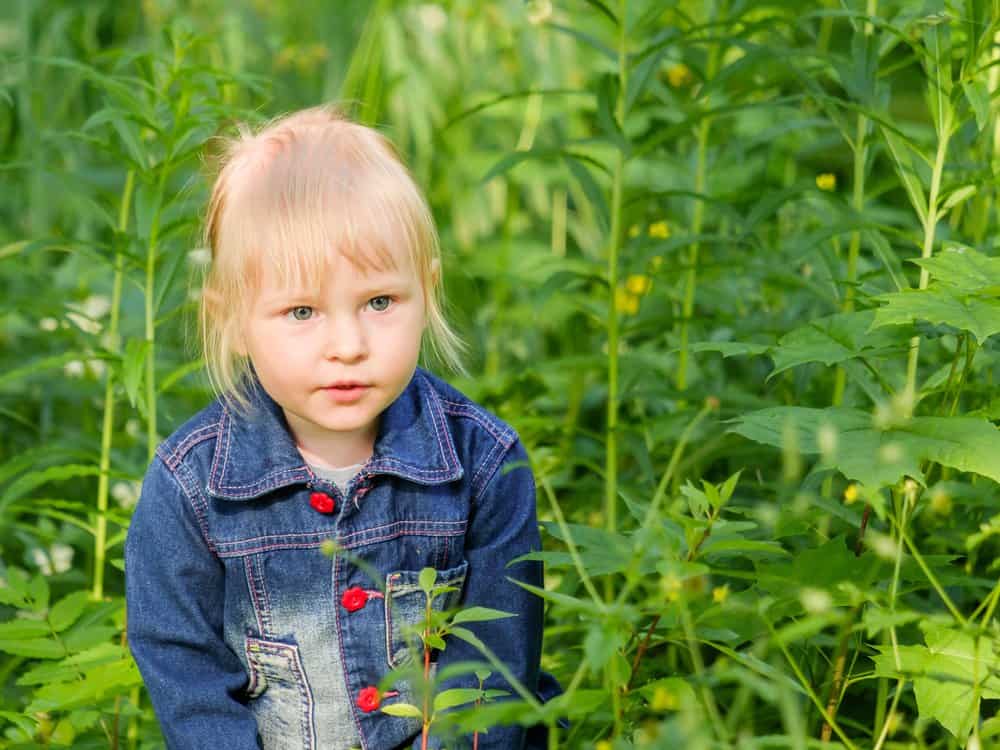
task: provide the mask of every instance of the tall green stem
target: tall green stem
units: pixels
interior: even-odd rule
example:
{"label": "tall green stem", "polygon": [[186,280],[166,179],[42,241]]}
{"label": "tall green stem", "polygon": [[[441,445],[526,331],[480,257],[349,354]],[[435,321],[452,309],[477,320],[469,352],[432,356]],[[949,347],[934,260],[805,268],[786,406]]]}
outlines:
{"label": "tall green stem", "polygon": [[[612,182],[611,217],[607,256],[607,274],[609,289],[608,314],[608,390],[605,501],[606,525],[609,532],[615,533],[617,529],[617,442],[619,395],[618,391],[619,347],[619,312],[617,308],[618,266],[619,261],[625,154],[620,147],[615,153]],[[619,126],[624,124],[628,78],[626,40],[626,0],[619,1],[618,67],[619,87],[615,113]]]}
{"label": "tall green stem", "polygon": [[[697,280],[697,266],[701,243],[696,239],[690,246],[687,259],[688,268],[685,277],[680,326],[680,348],[675,383],[679,391],[686,390],[687,385],[689,325],[693,314]],[[703,106],[705,110],[698,127],[694,190],[695,194],[691,228],[692,235],[697,238],[701,233],[704,219],[704,195],[706,187],[707,152],[708,147],[711,117],[707,112],[710,98],[706,97]],[[715,77],[718,68],[721,44],[715,43],[710,48],[706,70],[706,84]],[[719,4],[716,16],[716,20],[726,14],[726,4],[724,0]]]}
{"label": "tall green stem", "polygon": [[151,224],[146,259],[145,300],[145,310],[146,372],[145,383],[146,389],[145,400],[147,412],[147,462],[153,460],[157,443],[157,415],[155,369],[155,315],[156,311],[155,276],[160,217],[167,169],[165,165],[160,173],[154,198],[156,202]]}
{"label": "tall green stem", "polygon": [[[868,155],[867,135],[869,120],[864,114],[857,114],[854,148],[852,207],[856,216],[860,216],[864,210],[865,180],[865,171]],[[855,230],[851,233],[848,250],[847,271],[842,311],[846,313],[854,311],[855,305],[858,257],[860,253],[861,235],[860,230]],[[841,405],[846,385],[846,372],[842,366],[837,366],[832,403],[835,407]],[[877,0],[868,0],[866,14],[872,18],[877,13]],[[873,29],[871,23],[865,23],[863,28],[866,36],[871,36]]]}
{"label": "tall green stem", "polygon": [[[104,571],[106,548],[110,460],[113,430],[115,367],[109,367],[105,386],[97,501],[97,517],[95,527],[94,554],[94,577],[92,598],[97,600],[103,599]],[[115,265],[109,327],[109,346],[114,354],[120,353],[119,335],[120,306],[124,274],[124,255],[118,246],[115,251]],[[120,242],[127,228],[135,177],[134,170],[128,170],[119,208],[116,242]]]}
{"label": "tall green stem", "polygon": [[[619,338],[619,320],[617,307],[618,269],[620,242],[624,171],[626,156],[621,147],[616,149],[612,180],[611,213],[607,258],[607,271],[609,291],[608,326],[608,388],[605,489],[606,527],[612,535],[617,529],[617,475],[618,447],[617,442],[619,396],[618,392]],[[624,133],[628,85],[627,48],[627,0],[619,0],[618,41],[618,71],[619,87],[615,108],[615,118]],[[622,718],[620,684],[622,680],[618,673],[618,659],[611,659],[607,675],[610,687],[615,736],[622,734]],[[605,589],[605,599],[610,602],[614,599],[613,581],[609,575]]]}
{"label": "tall green stem", "polygon": [[[936,154],[932,172],[930,191],[928,198],[926,216],[924,223],[924,238],[921,258],[928,258],[932,257],[938,214],[938,202],[943,170],[951,133],[951,109],[947,108],[943,113]],[[911,337],[907,368],[906,395],[915,404],[916,388],[917,366],[919,356],[920,336]],[[929,282],[929,271],[925,268],[921,268],[919,283],[919,289],[926,289]]]}

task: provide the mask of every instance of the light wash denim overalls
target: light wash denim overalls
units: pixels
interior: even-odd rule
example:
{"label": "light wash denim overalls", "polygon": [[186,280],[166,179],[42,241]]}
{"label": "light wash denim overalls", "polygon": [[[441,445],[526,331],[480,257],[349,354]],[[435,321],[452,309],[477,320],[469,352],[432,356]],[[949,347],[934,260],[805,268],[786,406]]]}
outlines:
{"label": "light wash denim overalls", "polygon": [[[518,616],[469,626],[515,674],[544,700],[559,690],[549,676],[539,672],[543,609],[541,599],[509,581],[508,576],[541,587],[543,570],[538,562],[506,563],[539,547],[533,475],[525,464],[506,472],[510,464],[527,460],[515,430],[420,367],[405,390],[382,414],[373,454],[344,496],[334,485],[316,477],[295,447],[279,406],[258,386],[252,391],[253,411],[243,418],[216,400],[161,443],[146,476],[125,545],[128,639],[169,747],[203,750],[341,750],[346,732],[335,717],[352,716],[355,731],[349,733],[367,750],[420,747],[420,719],[391,717],[371,708],[371,689],[393,668],[414,658],[404,627],[421,621],[425,599],[416,582],[421,568],[435,567],[438,581],[457,587],[436,605],[485,606],[514,613]],[[526,745],[524,728],[496,727],[478,737],[480,749],[513,750]],[[483,658],[477,649],[450,638],[435,667]],[[386,688],[382,703],[419,702],[406,679]],[[474,675],[447,679],[445,687],[476,687]],[[486,686],[512,691],[495,669]],[[346,553],[329,556],[320,547],[331,538]],[[529,732],[528,748],[539,741]]]}

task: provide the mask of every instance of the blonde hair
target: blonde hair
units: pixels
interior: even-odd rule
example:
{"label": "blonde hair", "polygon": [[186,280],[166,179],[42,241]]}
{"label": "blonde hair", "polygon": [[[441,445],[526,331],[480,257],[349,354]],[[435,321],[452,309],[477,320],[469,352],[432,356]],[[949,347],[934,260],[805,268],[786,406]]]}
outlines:
{"label": "blonde hair", "polygon": [[351,121],[332,106],[320,106],[280,117],[255,132],[241,124],[237,137],[225,141],[205,220],[205,241],[211,252],[211,261],[202,289],[199,317],[202,345],[209,380],[215,392],[239,408],[247,408],[250,362],[240,351],[241,325],[252,303],[262,266],[274,271],[280,283],[296,286],[324,276],[333,249],[362,269],[395,267],[395,250],[402,252],[420,277],[426,303],[428,342],[437,359],[457,372],[465,372],[460,359],[465,345],[446,323],[439,267],[440,247],[431,212],[422,194],[391,142],[372,128]]}

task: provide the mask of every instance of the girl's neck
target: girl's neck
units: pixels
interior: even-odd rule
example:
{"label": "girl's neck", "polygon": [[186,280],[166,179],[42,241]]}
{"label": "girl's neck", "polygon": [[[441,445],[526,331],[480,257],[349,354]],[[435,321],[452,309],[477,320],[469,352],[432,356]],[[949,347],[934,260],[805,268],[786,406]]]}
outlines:
{"label": "girl's neck", "polygon": [[338,468],[365,463],[372,454],[376,435],[377,424],[373,424],[364,431],[350,432],[345,433],[303,429],[301,425],[290,425],[292,434],[299,451],[308,463],[334,468]]}

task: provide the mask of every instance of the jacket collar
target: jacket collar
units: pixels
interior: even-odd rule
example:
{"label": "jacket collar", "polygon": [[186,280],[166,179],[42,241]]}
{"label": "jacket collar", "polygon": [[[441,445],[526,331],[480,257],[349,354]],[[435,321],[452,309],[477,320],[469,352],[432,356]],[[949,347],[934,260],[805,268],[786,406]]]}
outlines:
{"label": "jacket collar", "polygon": [[[296,447],[280,407],[255,380],[250,390],[251,408],[245,417],[224,405],[207,490],[213,496],[233,500],[246,500],[258,497],[281,487],[310,481],[315,477]],[[417,483],[429,485],[446,483],[462,477],[463,473],[445,417],[442,403],[425,370],[418,368],[402,394],[382,413],[372,455],[363,470],[363,474],[392,474]]]}

